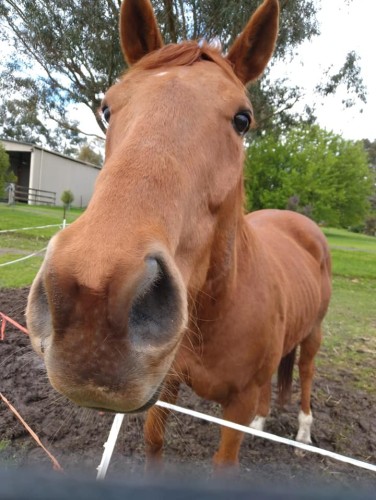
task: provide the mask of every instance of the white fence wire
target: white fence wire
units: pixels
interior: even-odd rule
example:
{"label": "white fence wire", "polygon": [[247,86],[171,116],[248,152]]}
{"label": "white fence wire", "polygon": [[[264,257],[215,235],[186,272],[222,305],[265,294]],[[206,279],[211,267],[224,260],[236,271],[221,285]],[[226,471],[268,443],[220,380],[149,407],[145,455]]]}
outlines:
{"label": "white fence wire", "polygon": [[[219,425],[227,427],[258,437],[264,438],[274,442],[288,445],[306,451],[317,454],[361,468],[376,472],[376,465],[365,462],[333,452],[285,438],[269,433],[251,428],[199,412],[161,401],[157,401],[156,405],[174,411],[178,412]],[[114,419],[107,442],[104,445],[104,450],[101,462],[97,469],[97,480],[104,479],[108,468],[121,426],[124,416],[123,414],[117,414]]]}
{"label": "white fence wire", "polygon": [[[376,465],[365,462],[333,452],[285,438],[269,433],[241,425],[199,412],[161,401],[157,401],[156,405],[174,411],[178,412],[219,425],[228,427],[239,431],[275,442],[285,444],[306,451],[317,454],[361,468],[376,472]],[[125,414],[116,414],[111,428],[108,440],[104,445],[104,450],[101,462],[97,469],[97,479],[104,479],[108,468],[123,420]],[[58,224],[22,228],[14,229],[0,230],[0,233],[15,232],[23,230],[40,229],[52,227],[65,227],[65,220],[62,226]],[[0,264],[1,267],[20,262],[43,253],[48,248],[46,247],[38,251],[18,259],[8,262]]]}

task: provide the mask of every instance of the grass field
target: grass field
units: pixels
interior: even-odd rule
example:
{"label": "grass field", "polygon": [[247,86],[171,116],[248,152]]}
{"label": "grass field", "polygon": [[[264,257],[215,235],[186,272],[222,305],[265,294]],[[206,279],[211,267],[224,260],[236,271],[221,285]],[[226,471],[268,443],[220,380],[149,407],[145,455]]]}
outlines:
{"label": "grass field", "polygon": [[[345,369],[353,367],[355,371],[354,384],[366,390],[375,391],[374,375],[376,368],[376,238],[353,233],[341,229],[324,228],[331,248],[333,264],[333,294],[330,309],[325,322],[325,335],[322,349],[317,361],[321,371],[334,366]],[[0,265],[46,247],[49,239],[60,227],[42,229],[0,233]],[[12,207],[0,204],[0,230],[62,223],[62,208],[33,207],[23,205]],[[24,261],[0,268],[0,287],[20,287],[30,285],[42,261],[42,257],[38,256]],[[72,209],[68,214],[67,221],[71,222],[79,216],[82,211]],[[336,370],[340,378],[341,369]]]}
{"label": "grass field", "polygon": [[[29,206],[22,204],[15,206],[8,206],[4,204],[0,204],[0,230],[19,229],[15,231],[4,233],[0,233],[0,265],[23,257],[34,252],[37,252],[45,248],[49,240],[59,229],[63,221],[63,209],[59,207]],[[4,267],[0,267],[0,287],[20,287],[30,285],[43,259],[43,253],[38,256]],[[67,212],[66,219],[68,224],[72,222],[82,213],[82,210],[76,209],[72,209]],[[20,230],[24,228],[47,225],[57,225],[49,228],[27,230]]]}
{"label": "grass field", "polygon": [[328,228],[324,230],[330,244],[333,264],[333,292],[330,308],[325,323],[325,335],[321,352],[318,358],[318,365],[323,371],[327,367],[336,366],[339,380],[341,376],[341,369],[347,370],[352,367],[354,374],[354,386],[373,392],[376,388],[375,383],[376,359],[376,238],[348,232],[344,230]]}

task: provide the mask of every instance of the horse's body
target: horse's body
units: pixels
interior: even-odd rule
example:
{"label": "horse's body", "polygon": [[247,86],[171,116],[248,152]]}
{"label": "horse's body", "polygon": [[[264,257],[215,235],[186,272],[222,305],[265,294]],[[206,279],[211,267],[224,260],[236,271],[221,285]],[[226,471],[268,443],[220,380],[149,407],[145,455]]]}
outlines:
{"label": "horse's body", "polygon": [[[298,439],[310,443],[310,398],[314,358],[321,341],[321,324],[330,299],[330,258],[325,238],[315,223],[294,212],[267,210],[243,216],[242,137],[253,115],[242,84],[259,76],[272,54],[278,26],[278,0],[265,0],[225,58],[215,50],[192,42],[163,48],[149,1],[126,0],[122,6],[121,33],[123,53],[134,67],[107,93],[102,106],[107,119],[111,115],[106,147],[106,161],[87,212],[51,241],[45,260],[31,290],[27,312],[28,324],[34,348],[44,357],[51,384],[80,405],[122,412],[142,411],[151,407],[160,394],[164,400],[175,402],[180,382],[188,383],[199,396],[221,403],[225,419],[261,428],[269,410],[272,374],[279,368],[281,397],[288,394],[296,347],[300,346],[299,364],[302,392]],[[149,410],[145,428],[148,458],[156,459],[161,453],[167,411],[155,406]],[[215,457],[216,464],[236,463],[242,436],[239,432],[222,427],[221,445]]]}

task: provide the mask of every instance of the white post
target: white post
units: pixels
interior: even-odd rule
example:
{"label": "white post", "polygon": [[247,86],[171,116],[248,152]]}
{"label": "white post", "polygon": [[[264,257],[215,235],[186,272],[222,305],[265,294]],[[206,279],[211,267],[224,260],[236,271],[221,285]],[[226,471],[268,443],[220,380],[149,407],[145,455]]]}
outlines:
{"label": "white post", "polygon": [[105,477],[117,439],[124,417],[124,414],[117,413],[115,417],[113,422],[107,442],[104,445],[104,450],[101,462],[97,469],[98,471],[97,476],[97,480],[103,480]]}

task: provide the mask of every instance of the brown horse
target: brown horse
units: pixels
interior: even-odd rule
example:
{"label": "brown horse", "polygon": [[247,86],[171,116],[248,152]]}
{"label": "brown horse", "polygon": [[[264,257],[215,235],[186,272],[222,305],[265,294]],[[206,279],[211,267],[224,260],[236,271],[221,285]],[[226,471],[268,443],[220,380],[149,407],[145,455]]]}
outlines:
{"label": "brown horse", "polygon": [[[160,458],[168,412],[154,405],[157,398],[175,402],[180,382],[188,384],[201,397],[221,403],[225,420],[261,427],[269,411],[272,376],[279,366],[282,397],[288,393],[296,348],[300,346],[299,366],[302,392],[298,439],[310,443],[310,398],[315,356],[321,341],[321,326],[330,298],[330,256],[324,236],[313,222],[295,212],[267,210],[243,216],[243,137],[254,118],[244,85],[260,76],[273,53],[278,28],[279,0],[264,0],[225,57],[216,48],[194,42],[163,46],[149,0],[125,0],[122,5],[120,26],[122,50],[131,68],[105,95],[102,110],[108,125],[105,162],[88,208],[76,222],[51,239],[45,260],[31,288],[26,316],[34,348],[44,357],[51,385],[80,405],[117,412],[139,412],[149,408],[145,428],[148,459]],[[220,447],[214,458],[216,465],[237,463],[242,433],[222,427]]]}

